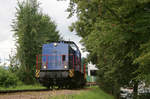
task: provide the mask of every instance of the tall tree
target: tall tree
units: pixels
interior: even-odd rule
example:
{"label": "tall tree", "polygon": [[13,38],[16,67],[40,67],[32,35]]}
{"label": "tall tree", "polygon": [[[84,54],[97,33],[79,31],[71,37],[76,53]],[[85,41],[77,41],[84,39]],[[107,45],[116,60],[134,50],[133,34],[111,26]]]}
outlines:
{"label": "tall tree", "polygon": [[41,53],[41,48],[42,44],[47,42],[47,41],[51,42],[52,41],[56,41],[60,39],[60,37],[58,31],[56,30],[56,26],[49,16],[42,13],[39,8],[39,3],[36,1],[38,0],[25,0],[27,1],[19,2],[18,1],[18,5],[16,14],[16,18],[14,21],[12,26],[13,30],[16,33],[14,34],[16,41],[17,53],[17,57],[19,61],[20,65],[20,70],[22,74],[19,75],[21,76],[20,78],[27,83],[32,83],[34,76],[35,65],[35,61],[36,55]]}
{"label": "tall tree", "polygon": [[[87,51],[90,53],[88,58],[99,67],[99,74],[98,72],[100,86],[107,91],[114,93],[115,95],[119,93],[120,86],[128,85],[132,80],[135,94],[137,91],[138,80],[145,80],[136,78],[144,78],[142,73],[147,75],[149,71],[148,68],[149,68],[148,63],[146,63],[149,59],[144,62],[143,60],[149,56],[149,48],[148,48],[150,36],[149,31],[150,14],[149,11],[150,4],[149,0],[70,0],[70,5],[68,9],[70,13],[70,18],[76,12],[78,19],[70,28],[73,32],[74,29],[78,35],[82,37],[82,41],[85,46]],[[145,73],[141,70],[145,67]]]}

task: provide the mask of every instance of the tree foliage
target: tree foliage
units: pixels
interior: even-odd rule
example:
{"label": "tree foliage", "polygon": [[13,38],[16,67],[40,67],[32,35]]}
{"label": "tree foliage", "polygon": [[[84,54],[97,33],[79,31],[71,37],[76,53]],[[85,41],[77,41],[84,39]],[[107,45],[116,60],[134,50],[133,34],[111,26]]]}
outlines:
{"label": "tree foliage", "polygon": [[15,87],[17,85],[18,81],[18,77],[13,73],[12,73],[5,69],[1,66],[0,69],[0,87],[13,87],[14,86]]}
{"label": "tree foliage", "polygon": [[47,43],[48,40],[50,42],[59,40],[60,37],[57,30],[56,31],[56,26],[49,16],[44,14],[40,11],[39,4],[37,1],[38,0],[25,0],[27,1],[19,2],[18,1],[18,5],[16,14],[16,18],[14,21],[12,26],[13,30],[15,33],[14,35],[16,40],[17,54],[17,59],[19,60],[20,68],[20,76],[22,72],[23,77],[20,77],[21,79],[27,83],[32,83],[32,81],[34,77],[35,64],[36,56],[37,54],[41,54],[41,47],[43,43]]}
{"label": "tree foliage", "polygon": [[99,70],[98,74],[100,87],[104,88],[105,90],[116,94],[120,87],[120,86],[129,85],[132,80],[134,87],[136,86],[139,80],[146,80],[149,76],[149,58],[150,54],[149,45],[150,35],[149,31],[150,27],[149,28],[150,20],[150,0],[70,0],[70,4],[68,10],[70,13],[69,17],[76,13],[78,19],[70,28],[71,31],[75,30],[78,35],[82,37],[82,42],[89,54],[88,59],[98,66]]}

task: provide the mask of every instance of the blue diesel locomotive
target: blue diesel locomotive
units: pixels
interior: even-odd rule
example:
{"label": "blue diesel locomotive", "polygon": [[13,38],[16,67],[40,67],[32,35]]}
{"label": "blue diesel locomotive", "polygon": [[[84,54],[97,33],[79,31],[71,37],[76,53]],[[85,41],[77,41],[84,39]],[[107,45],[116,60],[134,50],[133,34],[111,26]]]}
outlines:
{"label": "blue diesel locomotive", "polygon": [[53,88],[53,86],[57,86],[60,88],[75,88],[82,87],[84,86],[86,82],[85,73],[85,66],[81,66],[81,54],[78,47],[74,42],[70,41],[56,41],[58,42],[53,42],[48,44],[44,44],[42,47],[42,55],[37,55],[36,60],[36,76],[40,83],[47,87],[48,88]]}

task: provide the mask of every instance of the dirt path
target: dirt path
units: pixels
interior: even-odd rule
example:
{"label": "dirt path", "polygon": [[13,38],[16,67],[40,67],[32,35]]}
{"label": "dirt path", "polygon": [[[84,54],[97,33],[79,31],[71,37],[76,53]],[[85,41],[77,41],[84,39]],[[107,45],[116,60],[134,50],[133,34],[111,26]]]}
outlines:
{"label": "dirt path", "polygon": [[13,93],[0,95],[0,99],[50,99],[50,97],[57,95],[65,94],[63,95],[70,94],[79,94],[80,92],[90,90],[88,89],[73,90],[69,90],[65,89],[63,90],[59,90],[47,91],[33,92],[27,92]]}

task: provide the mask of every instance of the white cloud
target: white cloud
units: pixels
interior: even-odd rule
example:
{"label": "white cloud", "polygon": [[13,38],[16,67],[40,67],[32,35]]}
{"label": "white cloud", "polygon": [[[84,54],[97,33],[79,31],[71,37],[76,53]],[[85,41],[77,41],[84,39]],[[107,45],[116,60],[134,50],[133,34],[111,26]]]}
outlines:
{"label": "white cloud", "polygon": [[[76,18],[74,17],[70,19],[67,19],[67,17],[69,14],[69,13],[64,11],[67,9],[69,2],[69,0],[63,0],[58,2],[57,0],[38,0],[41,4],[40,3],[40,8],[41,8],[43,13],[47,14],[54,20],[58,27],[57,27],[60,32],[61,35],[64,36],[65,40],[69,40],[69,39],[74,41],[80,48],[81,50],[81,45],[79,43],[80,38],[79,37],[74,34],[76,33],[71,33],[68,28],[69,24],[70,26],[72,22],[76,21]],[[0,0],[0,57],[8,57],[9,54],[12,48],[14,48],[13,34],[12,27],[11,29],[12,20],[15,18],[15,14],[17,5],[17,0]]]}
{"label": "white cloud", "polygon": [[15,14],[15,10],[16,2],[18,1],[14,0],[1,0],[0,3],[0,58],[8,58],[9,53],[12,47],[13,49],[14,45],[14,42],[12,37],[13,33],[11,30],[12,30],[11,27],[12,19],[14,18]]}

